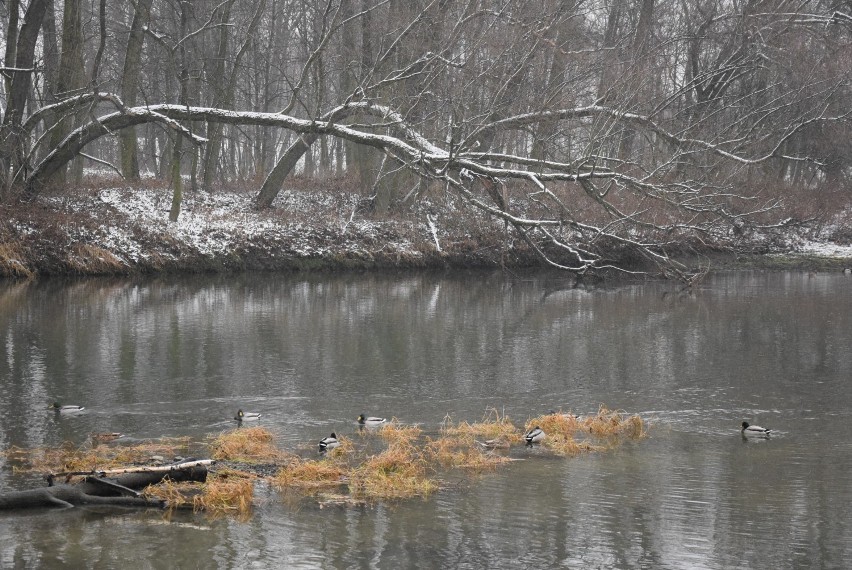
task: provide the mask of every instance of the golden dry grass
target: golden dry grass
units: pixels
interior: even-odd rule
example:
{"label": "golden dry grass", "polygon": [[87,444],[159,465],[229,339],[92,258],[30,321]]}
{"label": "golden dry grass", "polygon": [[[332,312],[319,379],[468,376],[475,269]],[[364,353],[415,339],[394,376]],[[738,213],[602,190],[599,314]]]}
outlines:
{"label": "golden dry grass", "polygon": [[222,460],[241,461],[247,463],[270,462],[283,460],[288,457],[287,453],[279,449],[275,444],[272,432],[265,428],[259,427],[245,428],[241,427],[221,434],[214,438],[210,445],[211,459]]}
{"label": "golden dry grass", "polygon": [[206,482],[174,482],[167,479],[156,485],[148,486],[143,492],[144,496],[165,501],[168,509],[192,508],[194,512],[202,511],[214,517],[227,515],[246,520],[251,515],[254,486],[253,478],[241,476],[218,476],[210,476]]}
{"label": "golden dry grass", "polygon": [[533,418],[528,421],[525,426],[526,432],[537,426],[541,428],[546,434],[546,439],[563,438],[572,438],[577,431],[581,429],[581,424],[575,416],[569,414],[557,413],[551,413]]}
{"label": "golden dry grass", "polygon": [[622,411],[614,411],[610,410],[605,406],[601,405],[597,414],[584,419],[582,425],[589,433],[598,437],[608,438],[620,436],[628,437],[634,439],[642,438],[646,435],[644,427],[644,423],[640,416],[636,415],[629,415]]}
{"label": "golden dry grass", "polygon": [[[559,412],[543,415],[530,419],[525,426],[528,431],[538,425],[546,434],[543,445],[557,455],[570,456],[585,452],[600,451],[620,444],[623,438],[637,439],[645,436],[644,421],[637,415],[629,415],[620,411],[613,411],[602,405],[595,415],[580,417]],[[587,437],[593,437],[604,441],[605,445],[589,442]],[[579,442],[576,438],[582,438]]]}
{"label": "golden dry grass", "polygon": [[523,435],[510,419],[505,414],[501,415],[497,409],[487,409],[482,421],[471,423],[464,421],[456,425],[447,417],[442,425],[441,436],[448,438],[456,438],[465,442],[474,443],[478,441],[482,443],[493,440],[506,441],[509,445],[523,443]]}
{"label": "golden dry grass", "polygon": [[30,278],[34,276],[34,272],[25,265],[25,258],[22,248],[16,243],[5,242],[0,244],[0,277],[25,278]]}
{"label": "golden dry grass", "polygon": [[417,496],[425,496],[437,489],[437,484],[427,477],[427,464],[417,447],[410,443],[404,442],[393,444],[380,454],[369,457],[351,471],[349,487],[352,495],[358,498],[379,499],[396,499]]}
{"label": "golden dry grass", "polygon": [[443,436],[436,439],[428,441],[424,448],[424,454],[428,459],[433,460],[444,467],[459,468],[475,471],[493,470],[502,464],[511,461],[508,457],[486,451],[488,449],[478,442],[471,440],[449,436]]}
{"label": "golden dry grass", "polygon": [[190,444],[190,438],[162,438],[162,439],[131,446],[113,446],[99,445],[95,447],[83,446],[79,447],[67,442],[55,448],[36,448],[27,450],[13,447],[4,452],[16,472],[25,472],[60,473],[101,471],[149,462],[151,457],[156,455],[169,456],[186,453]]}
{"label": "golden dry grass", "polygon": [[[531,418],[521,430],[506,416],[493,409],[487,410],[481,421],[454,423],[446,418],[437,437],[425,437],[419,427],[401,425],[395,420],[377,430],[361,431],[362,441],[338,436],[341,445],[318,459],[305,459],[279,449],[272,432],[262,427],[241,427],[210,438],[207,442],[211,458],[248,464],[269,463],[281,466],[270,481],[275,488],[318,497],[322,493],[332,493],[346,504],[368,501],[426,496],[438,489],[437,479],[443,470],[460,469],[470,472],[491,470],[513,460],[505,454],[496,453],[488,447],[506,448],[523,444],[523,432],[538,425],[548,434],[540,448],[554,455],[567,456],[608,449],[627,439],[644,437],[646,433],[642,418],[601,406],[597,414],[580,418],[569,414],[553,413]],[[160,440],[132,446],[111,445],[77,446],[68,443],[57,447],[28,450],[13,448],[4,453],[15,470],[57,473],[98,471],[145,463],[154,455],[185,454],[191,445],[188,438]],[[176,483],[168,481],[146,489],[146,494],[165,500],[171,508],[191,508],[216,516],[225,515],[245,519],[252,513],[253,481],[260,476],[232,467],[210,474],[206,483]]]}
{"label": "golden dry grass", "polygon": [[305,489],[316,489],[337,486],[343,482],[348,473],[348,469],[343,465],[327,459],[315,460],[307,460],[297,459],[279,470],[272,483],[279,489],[294,487]]}
{"label": "golden dry grass", "polygon": [[[411,443],[418,439],[422,434],[422,430],[416,426],[410,426],[400,425],[396,420],[392,420],[391,422],[380,427],[377,434],[390,445]],[[369,433],[369,430],[363,430],[362,433]]]}

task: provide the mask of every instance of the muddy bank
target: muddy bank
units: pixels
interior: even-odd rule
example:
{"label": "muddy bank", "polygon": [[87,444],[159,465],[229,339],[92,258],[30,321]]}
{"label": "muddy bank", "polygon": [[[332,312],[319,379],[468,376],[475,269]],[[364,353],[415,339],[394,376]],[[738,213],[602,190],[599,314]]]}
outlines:
{"label": "muddy bank", "polygon": [[[334,190],[284,191],[271,210],[255,211],[250,193],[200,194],[186,197],[179,221],[168,222],[170,194],[166,189],[103,188],[78,191],[60,196],[42,196],[36,202],[0,205],[0,276],[18,278],[53,275],[105,275],[172,272],[301,271],[308,270],[488,268],[528,269],[547,267],[534,251],[513,232],[461,204],[421,202],[416,209],[380,218],[370,213],[358,195]],[[703,238],[672,252],[692,267],[709,267],[713,270],[755,268],[772,269],[841,270],[851,265],[852,249],[842,243],[852,232],[835,229],[832,235],[814,235],[814,231],[720,239],[712,244]],[[641,259],[632,259],[629,252],[612,250],[611,261],[625,268],[655,271]]]}

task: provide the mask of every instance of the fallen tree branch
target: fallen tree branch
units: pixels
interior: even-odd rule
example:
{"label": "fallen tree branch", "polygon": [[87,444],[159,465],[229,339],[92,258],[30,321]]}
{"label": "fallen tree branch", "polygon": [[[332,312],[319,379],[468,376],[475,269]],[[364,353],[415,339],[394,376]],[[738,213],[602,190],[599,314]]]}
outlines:
{"label": "fallen tree branch", "polygon": [[[46,507],[60,507],[65,508],[86,504],[163,508],[167,506],[165,501],[144,497],[139,491],[150,485],[155,485],[166,479],[173,481],[205,481],[207,476],[207,466],[213,464],[214,460],[196,460],[163,466],[142,466],[108,470],[100,472],[69,472],[46,475],[48,486],[42,488],[4,493],[0,495],[0,510]],[[85,479],[80,482],[72,484],[69,480],[76,475],[86,475]],[[53,485],[54,478],[62,476],[66,478],[65,483]]]}

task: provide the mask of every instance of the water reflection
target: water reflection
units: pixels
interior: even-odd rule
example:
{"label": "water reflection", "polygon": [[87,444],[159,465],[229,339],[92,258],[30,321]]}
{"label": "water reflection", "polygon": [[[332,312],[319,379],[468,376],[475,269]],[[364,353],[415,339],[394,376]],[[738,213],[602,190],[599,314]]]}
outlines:
{"label": "water reflection", "polygon": [[[434,431],[445,415],[475,421],[492,406],[519,420],[552,409],[591,412],[602,402],[654,418],[652,438],[610,453],[565,460],[534,457],[474,481],[446,480],[446,489],[428,500],[352,508],[318,509],[311,501],[295,506],[268,489],[258,489],[260,512],[248,524],[181,514],[168,522],[157,512],[74,511],[0,515],[0,566],[113,566],[132,556],[152,567],[284,565],[291,567],[608,567],[629,568],[847,566],[852,556],[852,518],[843,506],[852,500],[849,378],[852,371],[852,280],[840,274],[738,273],[716,275],[693,294],[680,293],[672,284],[641,284],[611,289],[579,289],[561,275],[509,281],[492,274],[299,276],[266,275],[0,284],[0,390],[0,446],[84,442],[90,432],[119,431],[138,438],[185,435],[200,437],[231,427],[237,407],[263,413],[262,424],[277,432],[286,446],[313,445],[323,434],[355,432],[357,414],[395,416]],[[743,419],[773,428],[777,435],[765,442],[742,442],[738,426]],[[86,411],[72,418],[46,411],[52,401],[86,406]],[[2,464],[0,489],[30,485]]]}

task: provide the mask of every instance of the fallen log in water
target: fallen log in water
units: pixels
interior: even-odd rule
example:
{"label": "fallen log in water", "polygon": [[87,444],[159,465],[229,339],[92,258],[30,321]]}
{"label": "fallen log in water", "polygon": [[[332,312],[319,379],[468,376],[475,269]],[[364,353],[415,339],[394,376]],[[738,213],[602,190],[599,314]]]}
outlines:
{"label": "fallen log in water", "polygon": [[[199,460],[170,465],[153,467],[132,467],[83,473],[78,472],[50,474],[47,478],[49,486],[37,489],[18,491],[0,494],[0,510],[46,507],[71,507],[77,505],[106,505],[162,508],[166,506],[165,501],[143,497],[139,491],[150,485],[158,484],[167,478],[172,481],[192,481],[205,482],[207,475],[207,465],[212,464],[213,460]],[[75,484],[67,482],[74,475],[85,475],[85,479]],[[58,477],[66,477],[66,483],[54,485],[53,480]]]}

